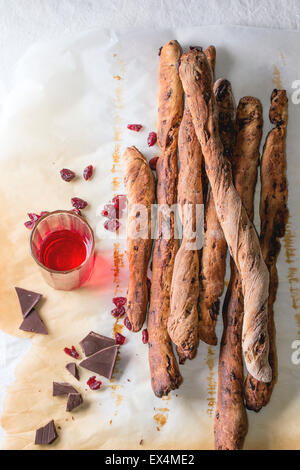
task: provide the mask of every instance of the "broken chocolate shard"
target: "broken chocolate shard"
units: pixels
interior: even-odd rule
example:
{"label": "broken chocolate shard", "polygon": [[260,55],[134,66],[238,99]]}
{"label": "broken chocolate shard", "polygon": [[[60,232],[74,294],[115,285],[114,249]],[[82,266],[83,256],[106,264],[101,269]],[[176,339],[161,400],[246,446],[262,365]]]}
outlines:
{"label": "broken chocolate shard", "polygon": [[116,344],[114,339],[101,335],[92,331],[79,343],[85,356],[88,357],[99,351],[107,348]]}
{"label": "broken chocolate shard", "polygon": [[47,335],[49,333],[48,332],[43,322],[39,316],[39,315],[35,309],[30,310],[30,314],[25,317],[23,321],[19,327],[19,329],[24,331],[29,332]]}
{"label": "broken chocolate shard", "polygon": [[53,396],[66,395],[70,394],[71,393],[78,393],[77,391],[71,384],[67,383],[63,383],[53,382]]}
{"label": "broken chocolate shard", "polygon": [[51,420],[47,425],[36,430],[35,443],[37,445],[48,445],[54,442],[58,436],[56,430],[55,425],[53,420]]}
{"label": "broken chocolate shard", "polygon": [[78,369],[76,363],[69,363],[66,365],[66,369],[70,372],[70,374],[78,380],[79,380],[79,374]]}
{"label": "broken chocolate shard", "polygon": [[23,318],[24,318],[28,315],[38,302],[42,296],[41,294],[21,288],[17,287],[15,287],[16,293],[17,293],[22,312]]}
{"label": "broken chocolate shard", "polygon": [[97,352],[80,363],[80,366],[107,378],[110,380],[112,376],[115,364],[118,351],[118,346],[115,345]]}
{"label": "broken chocolate shard", "polygon": [[66,409],[67,412],[71,412],[71,411],[79,406],[84,402],[80,393],[71,393],[68,395],[68,399]]}

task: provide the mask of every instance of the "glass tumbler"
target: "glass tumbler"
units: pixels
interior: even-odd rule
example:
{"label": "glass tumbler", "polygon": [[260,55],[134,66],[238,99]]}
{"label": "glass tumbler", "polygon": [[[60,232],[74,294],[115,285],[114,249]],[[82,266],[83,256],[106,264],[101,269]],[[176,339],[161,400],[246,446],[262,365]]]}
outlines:
{"label": "glass tumbler", "polygon": [[[95,244],[93,231],[89,224],[80,216],[71,212],[62,210],[58,210],[47,214],[39,219],[33,228],[30,239],[30,246],[32,256],[38,265],[46,282],[55,289],[68,291],[79,287],[88,280],[92,272],[94,264],[94,250]],[[54,236],[61,231],[69,231],[60,233],[62,234],[69,234],[85,245],[85,257],[79,265],[67,270],[58,270],[45,266],[43,258],[43,250],[45,245],[50,236]],[[63,235],[61,239],[63,244]],[[67,254],[63,253],[64,257]]]}

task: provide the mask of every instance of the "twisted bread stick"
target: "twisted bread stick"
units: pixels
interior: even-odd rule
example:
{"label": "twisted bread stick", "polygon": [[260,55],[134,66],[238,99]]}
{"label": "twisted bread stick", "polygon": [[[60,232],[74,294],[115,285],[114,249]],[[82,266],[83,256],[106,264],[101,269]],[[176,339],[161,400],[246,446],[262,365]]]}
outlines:
{"label": "twisted bread stick", "polygon": [[182,56],[179,68],[179,73],[183,84],[196,133],[200,142],[206,166],[206,172],[211,186],[218,218],[224,233],[230,252],[241,275],[244,297],[245,313],[243,325],[243,352],[248,371],[259,380],[266,382],[271,381],[271,370],[268,363],[269,343],[267,327],[267,294],[269,286],[269,275],[261,253],[258,238],[254,226],[250,221],[233,184],[230,165],[227,159],[223,154],[223,148],[219,135],[216,114],[216,102],[212,90],[212,78],[210,68],[204,53],[196,50],[192,50]]}
{"label": "twisted bread stick", "polygon": [[[210,191],[207,204],[205,210],[205,222],[204,241],[202,253],[202,261],[201,280],[199,309],[200,313],[199,335],[201,340],[211,345],[217,345],[217,340],[215,329],[220,302],[219,297],[223,294],[226,265],[227,244],[220,224],[216,212],[212,191]],[[235,105],[231,90],[231,86],[227,80],[221,79],[216,82],[214,86],[214,93],[216,98],[220,138],[224,148],[224,152],[228,159],[231,160],[235,141]]]}
{"label": "twisted bread stick", "polygon": [[[224,327],[220,350],[218,376],[218,397],[214,430],[216,450],[237,450],[242,448],[244,439],[247,432],[247,417],[244,403],[243,390],[244,377],[243,372],[242,347],[242,330],[244,303],[240,276],[234,263],[231,258],[231,276],[223,307],[223,319]],[[254,206],[254,196],[257,177],[257,170],[259,162],[259,149],[262,133],[262,105],[256,98],[245,97],[240,100],[237,111],[236,127],[238,131],[235,149],[232,161],[232,169],[235,186],[250,219],[253,220]]]}
{"label": "twisted bread stick", "polygon": [[275,330],[273,306],[275,301],[278,284],[278,279],[276,263],[281,247],[279,239],[284,236],[286,223],[288,218],[287,199],[288,194],[286,174],[286,135],[288,102],[285,90],[274,90],[271,96],[270,121],[276,126],[268,134],[264,147],[261,166],[261,193],[260,206],[261,228],[260,243],[263,256],[270,273],[270,283],[268,305],[268,328],[270,343],[269,361],[272,368],[272,381],[266,384],[257,380],[248,373],[245,385],[245,396],[248,409],[258,411],[269,402],[274,385],[277,379],[277,363],[275,337]]}
{"label": "twisted bread stick", "polygon": [[[127,233],[127,254],[129,262],[129,271],[130,273],[127,297],[127,314],[133,331],[139,331],[144,323],[148,301],[147,270],[152,248],[151,227],[151,206],[155,200],[155,182],[153,174],[144,156],[134,147],[126,148],[124,155],[126,165],[125,178],[128,206]],[[147,223],[146,232],[143,237],[133,238],[135,230],[141,231],[143,227],[136,227],[142,217],[145,219],[140,223]],[[143,207],[133,207],[138,204]],[[146,208],[146,214],[142,210]]]}
{"label": "twisted bread stick", "polygon": [[[159,210],[158,219],[158,232],[153,255],[153,271],[150,304],[148,319],[149,347],[149,358],[152,387],[155,394],[159,397],[166,395],[173,389],[178,388],[182,380],[176,359],[174,355],[170,338],[167,331],[167,325],[170,309],[170,293],[174,262],[178,247],[178,240],[174,238],[175,232],[173,212],[169,217]],[[177,202],[177,149],[178,133],[183,111],[183,92],[181,83],[176,69],[176,65],[181,55],[181,48],[177,41],[171,41],[163,46],[160,56],[159,81],[158,143],[161,149],[161,155],[158,160],[156,169],[157,175],[157,203],[169,206]],[[170,236],[167,240],[163,235],[165,225],[170,225]]]}
{"label": "twisted bread stick", "polygon": [[[199,314],[198,310],[199,290],[199,249],[191,249],[190,243],[197,241],[186,233],[190,228],[195,234],[196,228],[196,205],[203,204],[203,190],[202,183],[204,175],[202,169],[204,165],[201,148],[194,129],[190,112],[186,102],[184,113],[179,132],[179,150],[180,170],[178,184],[178,201],[182,211],[185,205],[191,204],[193,213],[191,220],[182,220],[183,226],[183,236],[182,243],[176,256],[173,273],[171,292],[171,310],[168,322],[168,331],[172,341],[176,344],[180,364],[184,363],[186,358],[193,359],[196,354],[199,340],[198,336]],[[209,46],[205,52],[213,74],[215,66],[216,51],[214,46]],[[203,183],[207,188],[207,182]]]}

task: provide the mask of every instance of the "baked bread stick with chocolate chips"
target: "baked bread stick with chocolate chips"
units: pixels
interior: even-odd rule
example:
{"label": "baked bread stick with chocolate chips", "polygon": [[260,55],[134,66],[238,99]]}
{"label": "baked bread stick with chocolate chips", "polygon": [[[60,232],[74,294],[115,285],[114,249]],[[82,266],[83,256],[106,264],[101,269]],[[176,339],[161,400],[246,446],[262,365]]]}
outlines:
{"label": "baked bread stick with chocolate chips", "polygon": [[[182,211],[189,205],[192,212],[191,216],[184,220],[182,212],[183,236],[182,243],[176,256],[173,273],[171,292],[171,310],[168,322],[168,331],[172,340],[176,345],[180,363],[183,364],[187,358],[193,359],[197,351],[199,340],[198,330],[199,326],[199,310],[198,306],[199,296],[199,271],[200,265],[199,260],[200,250],[196,246],[193,250],[190,243],[197,244],[196,235],[197,228],[196,221],[196,205],[203,204],[203,189],[202,185],[203,177],[207,179],[203,173],[204,167],[201,147],[195,132],[190,112],[186,102],[184,113],[179,132],[179,153],[180,169],[178,183],[178,201]],[[210,46],[204,51],[214,74],[216,51],[214,46]],[[203,215],[198,211],[199,218]],[[207,180],[205,184],[207,188]]]}
{"label": "baked bread stick with chocolate chips", "polygon": [[220,139],[216,114],[216,101],[213,92],[211,69],[204,53],[196,50],[192,50],[181,57],[179,72],[197,136],[200,142],[206,166],[206,172],[210,183],[218,217],[226,239],[229,250],[234,260],[242,279],[245,311],[243,326],[243,352],[248,371],[259,380],[266,382],[270,381],[272,373],[268,362],[269,344],[267,325],[267,303],[269,283],[269,273],[262,256],[258,239],[254,226],[249,219],[238,194],[233,185],[230,163],[223,153],[223,146]]}
{"label": "baked bread stick with chocolate chips", "polygon": [[[204,52],[207,58],[209,64],[211,68],[213,77],[213,83],[215,80],[215,74],[216,54],[216,50],[214,46],[210,45]],[[209,185],[208,179],[205,170],[205,162],[203,158],[202,159],[202,177],[203,199],[205,206],[207,202],[207,197],[208,193]]]}
{"label": "baked bread stick with chocolate chips", "polygon": [[[172,281],[171,294],[171,309],[168,321],[168,331],[171,338],[177,347],[180,363],[184,363],[186,358],[192,359],[196,355],[198,344],[198,328],[199,324],[198,315],[199,280],[199,254],[196,237],[197,221],[197,205],[203,204],[202,183],[202,154],[200,145],[194,130],[191,115],[186,105],[179,131],[179,153],[180,169],[178,183],[178,202],[180,207],[183,230],[182,242],[175,259]],[[201,222],[201,213],[198,212],[199,222]]]}
{"label": "baked bread stick with chocolate chips", "polygon": [[207,58],[208,62],[210,66],[214,77],[215,68],[216,58],[216,51],[215,46],[211,45],[207,47],[204,52]]}
{"label": "baked bread stick with chocolate chips", "polygon": [[[178,241],[175,237],[175,222],[174,213],[169,213],[168,209],[177,202],[177,181],[178,177],[177,160],[177,153],[178,133],[183,111],[183,89],[177,71],[177,64],[181,54],[181,48],[177,41],[173,40],[164,45],[160,54],[159,79],[158,141],[161,150],[161,154],[157,162],[157,204],[164,205],[158,213],[158,230],[155,242],[152,265],[152,278],[150,304],[148,319],[149,347],[149,358],[152,387],[155,394],[159,397],[166,395],[172,390],[178,388],[182,380],[167,329],[167,323],[170,311],[170,297],[171,283],[175,258],[178,248]],[[165,234],[169,231],[169,237]]]}
{"label": "baked bread stick with chocolate chips", "polygon": [[268,134],[264,147],[261,165],[261,187],[260,208],[261,228],[260,241],[262,253],[270,273],[270,283],[268,303],[268,328],[270,343],[269,361],[272,369],[272,379],[268,384],[258,381],[248,373],[245,385],[245,395],[247,408],[256,411],[267,405],[270,399],[274,385],[277,379],[277,360],[275,339],[276,333],[275,329],[273,308],[278,286],[278,277],[276,265],[281,246],[280,239],[284,236],[288,215],[287,203],[288,193],[286,174],[286,135],[288,115],[288,102],[285,90],[275,90],[271,94],[270,120],[275,126]]}
{"label": "baked bread stick with chocolate chips", "polygon": [[[227,243],[217,216],[212,191],[210,191],[205,209],[205,223],[204,240],[202,254],[202,265],[201,274],[199,310],[200,316],[199,335],[200,339],[208,344],[213,345],[217,345],[217,337],[215,332],[215,328],[219,311],[220,298],[223,292],[226,266]],[[219,130],[220,137],[224,148],[224,153],[230,162],[232,157],[235,141],[235,105],[230,84],[226,79],[219,79],[214,86],[214,94],[216,99]]]}
{"label": "baked bread stick with chocolate chips", "polygon": [[[223,322],[224,326],[220,349],[218,376],[218,395],[214,429],[215,445],[216,450],[237,450],[242,449],[248,426],[244,400],[243,387],[244,383],[242,349],[242,331],[244,304],[241,281],[238,271],[231,258],[231,276],[223,307]],[[261,142],[263,121],[261,104],[258,99],[251,97],[244,97],[239,102],[236,121],[237,135],[235,150],[232,159],[232,170],[235,187],[241,199],[250,220],[253,220],[254,210],[254,198],[259,160],[259,147]]]}
{"label": "baked bread stick with chocolate chips", "polygon": [[127,297],[127,316],[132,326],[132,330],[136,332],[140,330],[145,320],[146,312],[148,301],[147,270],[152,248],[151,227],[151,206],[155,201],[155,182],[153,174],[144,156],[138,151],[136,147],[131,147],[126,149],[124,156],[126,166],[125,175],[125,182],[127,197],[128,208],[127,229],[127,253],[129,264],[129,283]]}

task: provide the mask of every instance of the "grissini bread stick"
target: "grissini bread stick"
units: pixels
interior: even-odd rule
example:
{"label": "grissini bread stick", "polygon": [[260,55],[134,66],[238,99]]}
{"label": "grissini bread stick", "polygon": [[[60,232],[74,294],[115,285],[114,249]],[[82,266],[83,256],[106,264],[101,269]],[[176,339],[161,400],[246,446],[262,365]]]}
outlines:
{"label": "grissini bread stick", "polygon": [[[204,240],[202,254],[202,260],[199,309],[200,316],[199,333],[200,339],[208,344],[213,345],[217,345],[217,337],[215,331],[220,302],[219,298],[223,293],[226,268],[227,243],[217,216],[212,191],[210,191],[205,209],[205,221]],[[231,161],[235,142],[235,105],[230,84],[226,79],[219,79],[214,86],[214,92],[216,99],[220,138],[224,148],[224,152],[227,158]]]}
{"label": "grissini bread stick", "polygon": [[244,298],[245,313],[243,324],[243,352],[248,371],[259,380],[266,382],[271,380],[272,372],[268,362],[269,344],[267,325],[267,303],[269,283],[269,273],[262,256],[257,235],[254,227],[249,218],[233,185],[231,167],[228,159],[224,156],[223,149],[218,130],[216,101],[213,92],[211,69],[204,53],[196,50],[192,50],[182,56],[180,63],[179,70],[197,136],[201,145],[206,167],[206,172],[211,186],[218,218],[224,233],[229,250],[241,275]]}
{"label": "grissini bread stick", "polygon": [[[167,323],[170,311],[170,297],[171,283],[175,258],[178,248],[178,241],[175,237],[175,221],[173,212],[169,216],[163,211],[159,210],[158,217],[158,229],[153,253],[151,294],[148,318],[149,348],[149,358],[152,387],[155,394],[159,397],[166,395],[173,389],[178,388],[182,380],[167,329]],[[161,154],[157,162],[157,203],[166,207],[171,206],[177,202],[177,182],[178,178],[177,157],[178,132],[183,112],[183,89],[177,71],[177,64],[181,54],[181,48],[177,41],[173,40],[165,44],[161,50],[159,72],[159,99],[158,122],[158,142],[161,149]],[[169,227],[169,237],[164,236],[165,225]]]}
{"label": "grissini bread stick", "polygon": [[278,279],[276,263],[281,247],[279,239],[284,236],[288,215],[287,203],[288,191],[286,175],[286,135],[288,102],[285,90],[275,90],[271,94],[270,120],[275,126],[268,134],[264,147],[261,165],[261,187],[260,208],[261,228],[260,241],[262,253],[270,273],[270,283],[268,305],[268,327],[270,342],[269,362],[272,368],[272,381],[266,384],[257,380],[248,373],[245,385],[245,396],[248,409],[258,411],[269,402],[274,385],[277,379],[277,360],[275,338],[275,330],[273,306],[275,301],[278,284]]}
{"label": "grissini bread stick", "polygon": [[[196,244],[196,205],[203,204],[202,183],[202,154],[200,145],[194,130],[191,115],[186,105],[179,131],[179,153],[180,169],[178,183],[178,202],[181,209],[181,217],[183,228],[183,236],[181,245],[176,255],[172,279],[171,296],[171,309],[168,321],[168,331],[172,341],[176,344],[181,364],[187,358],[191,359],[196,355],[198,344],[198,334],[199,322],[198,307],[199,285],[199,254]],[[188,209],[192,212],[189,218]]]}
{"label": "grissini bread stick", "polygon": [[[243,393],[244,380],[242,352],[242,331],[244,304],[240,276],[234,263],[231,258],[231,275],[223,306],[223,321],[224,327],[220,349],[218,375],[218,395],[214,427],[215,445],[216,450],[238,450],[242,448],[248,426]],[[240,197],[250,219],[253,220],[254,208],[254,198],[259,160],[259,148],[261,140],[263,120],[261,103],[257,98],[245,97],[240,100],[237,111],[236,125],[237,129],[237,137],[235,149],[232,159],[232,170],[235,187]]]}
{"label": "grissini bread stick", "polygon": [[[171,289],[171,309],[168,324],[168,331],[172,340],[176,345],[180,364],[184,363],[186,358],[193,359],[196,355],[199,339],[198,335],[199,321],[199,310],[198,306],[199,296],[199,264],[200,249],[191,249],[191,243],[196,243],[196,239],[191,235],[190,230],[195,233],[197,228],[196,223],[196,205],[203,204],[202,170],[203,162],[201,147],[195,132],[190,112],[186,103],[183,117],[179,131],[179,153],[180,169],[178,181],[178,202],[181,209],[183,229],[182,243],[175,258]],[[214,46],[209,46],[205,52],[213,74],[215,66],[216,51]],[[188,220],[183,220],[185,205],[191,205],[192,209],[191,219],[187,214]],[[202,214],[198,213],[199,219]]]}
{"label": "grissini bread stick", "polygon": [[216,51],[215,46],[211,45],[207,47],[204,52],[207,58],[209,64],[211,68],[214,77],[216,58]]}
{"label": "grissini bread stick", "polygon": [[[210,45],[204,52],[207,58],[209,64],[211,68],[213,77],[213,82],[215,79],[215,74],[216,54],[216,50],[214,46]],[[205,170],[205,162],[203,158],[202,159],[202,180],[203,196],[203,200],[206,207],[207,202],[207,198],[209,185],[208,179]],[[201,282],[201,277],[200,280]]]}
{"label": "grissini bread stick", "polygon": [[[127,316],[132,326],[132,330],[136,332],[140,330],[145,320],[146,312],[148,301],[147,270],[152,248],[151,227],[151,207],[155,200],[155,182],[153,174],[144,156],[138,151],[136,147],[130,147],[125,150],[124,157],[126,166],[125,173],[125,182],[127,197],[128,208],[127,229],[127,253],[129,264],[129,283],[127,297]],[[144,230],[144,233],[138,233]]]}

